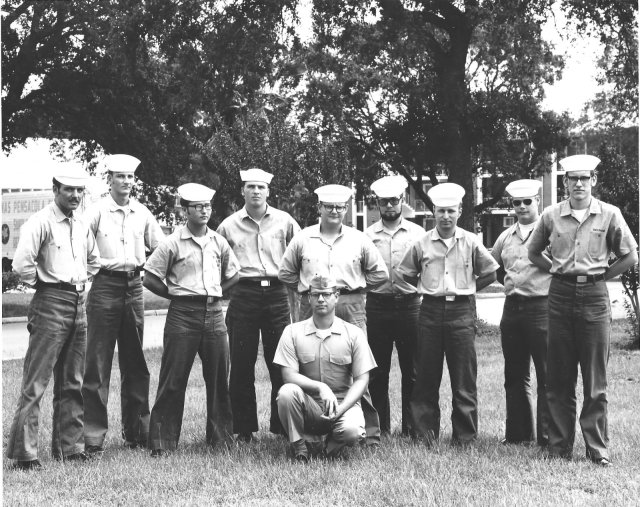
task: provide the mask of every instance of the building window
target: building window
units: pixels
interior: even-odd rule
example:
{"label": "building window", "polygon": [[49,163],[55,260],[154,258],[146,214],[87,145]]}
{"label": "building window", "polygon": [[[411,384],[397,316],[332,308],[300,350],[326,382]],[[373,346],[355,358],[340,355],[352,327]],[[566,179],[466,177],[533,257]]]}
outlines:
{"label": "building window", "polygon": [[515,218],[510,216],[506,216],[508,217],[503,217],[503,227],[506,228],[510,227],[511,226],[515,223]]}

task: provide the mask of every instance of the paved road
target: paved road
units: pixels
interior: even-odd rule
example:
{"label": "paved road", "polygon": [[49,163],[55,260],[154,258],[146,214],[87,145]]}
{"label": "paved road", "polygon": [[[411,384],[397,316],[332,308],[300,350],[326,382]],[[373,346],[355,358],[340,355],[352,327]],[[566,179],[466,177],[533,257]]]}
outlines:
{"label": "paved road", "polygon": [[[24,357],[28,343],[28,334],[25,322],[12,323],[2,324],[2,359],[6,360]],[[477,305],[478,317],[491,324],[499,325],[505,298],[498,294],[482,294],[478,296]],[[145,319],[145,348],[162,347],[162,337],[166,315],[161,311],[156,315],[146,314]],[[612,315],[614,319],[624,318],[625,314],[623,305],[624,295],[622,284],[618,281],[608,282],[609,293],[612,305]]]}

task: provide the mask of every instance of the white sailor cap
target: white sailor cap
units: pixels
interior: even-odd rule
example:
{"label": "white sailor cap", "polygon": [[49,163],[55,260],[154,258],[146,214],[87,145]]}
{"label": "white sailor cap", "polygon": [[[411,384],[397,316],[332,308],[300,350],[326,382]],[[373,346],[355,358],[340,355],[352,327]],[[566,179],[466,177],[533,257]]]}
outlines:
{"label": "white sailor cap", "polygon": [[403,195],[408,185],[407,180],[402,176],[395,175],[397,176],[386,176],[377,180],[371,184],[371,191],[375,193],[378,198],[388,198],[397,197]]}
{"label": "white sailor cap", "polygon": [[319,187],[313,191],[318,195],[319,202],[332,203],[346,203],[352,195],[352,189],[342,185],[330,184]]}
{"label": "white sailor cap", "polygon": [[594,171],[597,166],[600,162],[600,159],[591,155],[575,155],[564,158],[558,162],[567,173],[579,171]]}
{"label": "white sailor cap", "polygon": [[327,275],[323,275],[315,274],[310,283],[310,289],[320,290],[333,288],[332,289],[337,288],[337,283],[334,277],[329,274]]}
{"label": "white sailor cap", "polygon": [[110,172],[127,173],[134,173],[140,164],[142,162],[135,157],[125,154],[115,154],[111,155],[107,155],[103,160],[103,164],[106,170]]}
{"label": "white sailor cap", "polygon": [[60,164],[57,166],[53,177],[62,185],[77,187],[85,187],[89,179],[87,172],[83,169],[82,165],[76,162],[65,162]]}
{"label": "white sailor cap", "polygon": [[456,206],[460,204],[465,193],[464,187],[454,183],[441,183],[431,188],[428,192],[429,197],[435,206],[442,207],[447,207]]}
{"label": "white sailor cap", "polygon": [[198,202],[211,201],[215,193],[215,190],[197,183],[187,183],[180,186],[177,190],[180,197],[185,200],[191,202]]}
{"label": "white sailor cap", "polygon": [[521,179],[512,182],[508,184],[505,190],[508,192],[511,197],[516,198],[523,198],[537,196],[542,184],[539,180],[525,179]]}
{"label": "white sailor cap", "polygon": [[264,183],[268,185],[271,181],[274,175],[261,169],[257,168],[251,168],[247,170],[241,170],[240,172],[241,182],[249,182],[251,181]]}

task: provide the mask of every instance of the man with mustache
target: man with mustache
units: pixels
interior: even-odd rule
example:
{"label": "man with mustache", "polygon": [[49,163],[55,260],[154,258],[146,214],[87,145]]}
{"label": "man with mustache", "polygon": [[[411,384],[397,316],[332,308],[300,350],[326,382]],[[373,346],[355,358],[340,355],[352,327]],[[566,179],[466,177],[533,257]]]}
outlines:
{"label": "man with mustache", "polygon": [[366,390],[370,371],[376,364],[364,334],[361,329],[338,318],[334,312],[340,294],[335,279],[330,276],[317,275],[309,281],[309,299],[313,315],[308,319],[287,326],[280,340],[273,362],[282,368],[284,383],[278,394],[277,400],[279,416],[291,444],[295,460],[305,464],[309,458],[308,444],[324,442],[324,452],[329,457],[336,457],[345,446],[351,446],[365,438],[365,419],[360,401]]}
{"label": "man with mustache", "polygon": [[408,435],[410,419],[410,398],[415,378],[414,363],[418,316],[421,298],[416,288],[404,280],[397,268],[405,253],[412,243],[426,234],[424,228],[402,217],[403,198],[408,183],[403,176],[386,176],[374,182],[370,187],[376,196],[381,219],[369,227],[365,232],[382,255],[389,272],[389,279],[382,285],[372,290],[367,294],[366,307],[368,340],[378,366],[372,371],[369,386],[373,403],[380,417],[381,432],[388,435],[391,431],[390,420],[389,379],[393,347],[395,342],[402,377],[401,384],[402,413],[401,428],[402,435]]}
{"label": "man with mustache", "polygon": [[160,457],[177,448],[181,430],[187,384],[196,354],[200,356],[206,389],[204,400],[206,408],[206,440],[208,445],[229,444],[233,438],[231,404],[228,385],[229,343],[221,303],[222,295],[238,281],[238,262],[227,241],[207,226],[212,210],[211,201],[216,191],[200,184],[188,183],[177,188],[181,203],[187,218],[187,224],[178,228],[157,248],[147,261],[144,286],[157,295],[171,300],[164,330],[164,345],[159,377],[158,389],[150,420],[149,446],[152,457]]}
{"label": "man with mustache", "polygon": [[82,386],[86,345],[85,284],[98,272],[100,265],[99,253],[93,235],[75,213],[83,198],[87,174],[76,166],[66,164],[53,178],[54,202],[29,218],[22,229],[13,264],[23,283],[36,289],[28,311],[29,346],[25,357],[22,382],[16,411],[7,442],[7,458],[16,460],[15,468],[19,470],[40,470],[42,466],[38,458],[38,439],[39,405],[52,374],[54,378],[52,452],[54,458],[65,461],[85,461],[89,458],[84,451]]}
{"label": "man with mustache", "polygon": [[108,427],[108,400],[113,356],[116,343],[121,377],[121,394],[122,436],[126,447],[133,448],[146,446],[149,427],[149,373],[143,351],[144,309],[142,280],[140,275],[146,260],[147,252],[152,252],[164,238],[163,231],[149,210],[130,195],[135,182],[135,172],[141,162],[137,158],[124,154],[108,155],[103,162],[108,172],[107,181],[110,187],[110,193],[88,211],[86,219],[99,247],[101,255],[101,268],[94,281],[87,300],[88,338],[83,394],[85,406],[85,441],[87,452],[98,457],[102,455]]}
{"label": "man with mustache", "polygon": [[445,356],[448,366],[452,392],[452,444],[462,446],[470,445],[477,437],[478,418],[476,381],[477,373],[477,360],[475,347],[476,321],[475,292],[494,282],[498,265],[476,235],[456,226],[462,210],[463,187],[454,183],[442,183],[431,188],[427,194],[432,201],[436,227],[411,246],[401,262],[399,269],[407,281],[416,286],[423,298],[420,310],[416,357],[416,379],[411,397],[412,435],[430,444],[439,438],[440,422],[439,393]]}
{"label": "man with mustache", "polygon": [[[548,303],[549,333],[547,360],[547,399],[550,413],[549,436],[549,455],[571,460],[575,435],[577,366],[580,365],[583,382],[584,399],[580,419],[588,459],[598,466],[607,467],[612,465],[609,449],[607,406],[607,377],[606,370],[610,349],[611,316],[610,303],[606,281],[619,275],[638,262],[637,244],[619,209],[592,197],[592,190],[597,181],[596,168],[601,161],[592,155],[574,155],[559,161],[565,172],[563,181],[570,198],[545,209],[533,232],[528,251],[530,261],[543,270],[552,273]],[[609,259],[611,253],[615,253],[616,259],[610,266]],[[548,247],[550,251],[550,258],[542,254]]]}
{"label": "man with mustache", "polygon": [[[505,230],[496,240],[491,253],[500,266],[497,275],[498,281],[504,285],[506,297],[500,325],[504,367],[506,402],[506,430],[503,444],[528,444],[537,440],[538,445],[545,447],[548,442],[549,413],[545,389],[546,375],[548,320],[547,312],[549,287],[551,275],[528,260],[528,246],[534,228],[539,219],[539,193],[542,183],[536,180],[522,179],[510,183],[506,188],[517,217],[517,223]],[[535,419],[531,391],[530,363],[532,359],[535,367],[537,383],[537,410]]]}

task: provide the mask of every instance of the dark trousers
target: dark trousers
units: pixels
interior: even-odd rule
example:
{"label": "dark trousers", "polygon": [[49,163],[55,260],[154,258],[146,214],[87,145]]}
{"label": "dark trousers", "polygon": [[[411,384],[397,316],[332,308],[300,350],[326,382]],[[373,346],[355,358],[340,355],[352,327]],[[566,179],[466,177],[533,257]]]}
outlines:
{"label": "dark trousers", "polygon": [[420,310],[415,360],[416,378],[411,400],[412,424],[412,435],[432,441],[439,437],[440,423],[439,392],[443,370],[443,361],[446,356],[450,377],[452,393],[452,442],[463,444],[475,439],[477,435],[478,420],[476,379],[477,375],[477,360],[475,346],[475,327],[476,309],[474,296],[469,296],[469,300],[447,302],[440,298],[429,297],[425,295]]}
{"label": "dark trousers", "polygon": [[369,292],[366,303],[366,313],[369,344],[378,366],[370,373],[369,388],[373,404],[379,415],[381,432],[387,433],[391,432],[390,416],[389,379],[393,347],[395,342],[401,372],[402,434],[408,434],[410,421],[410,399],[415,379],[415,372],[413,364],[415,353],[418,319],[421,300],[419,295],[403,299],[396,299]]}
{"label": "dark trousers", "polygon": [[547,360],[547,397],[550,410],[549,449],[552,455],[571,457],[575,435],[577,366],[580,365],[583,382],[584,401],[580,417],[580,424],[587,449],[587,457],[592,459],[609,458],[608,444],[607,399],[607,365],[609,356],[611,315],[609,295],[605,281],[580,284],[553,277],[549,293],[549,340]]}
{"label": "dark trousers", "polygon": [[87,340],[87,352],[83,392],[85,407],[85,445],[102,446],[108,429],[108,400],[113,356],[116,343],[118,344],[118,356],[121,379],[122,436],[127,443],[146,445],[149,425],[149,388],[150,376],[143,351],[144,309],[142,284],[139,275],[130,280],[98,274],[94,280],[87,302],[88,333]]}
{"label": "dark trousers", "polygon": [[[507,296],[500,325],[503,350],[506,400],[506,441],[513,443],[527,442],[537,440],[539,445],[546,446],[548,442],[549,411],[545,391],[548,319],[548,297],[533,297]],[[535,366],[537,383],[537,396],[536,423],[534,427],[534,416],[530,370],[531,358]]]}
{"label": "dark trousers", "polygon": [[29,344],[24,362],[22,383],[16,409],[7,444],[7,458],[30,462],[38,457],[38,432],[40,408],[40,401],[47,387],[52,374],[54,378],[53,394],[52,453],[55,458],[61,458],[84,451],[83,428],[83,410],[82,385],[86,346],[86,316],[84,295],[53,288],[38,288],[29,306],[28,315]]}
{"label": "dark trousers", "polygon": [[[365,295],[362,293],[340,295],[335,310],[336,316],[351,324],[358,326],[367,336],[367,318],[365,308]],[[366,436],[366,444],[376,444],[380,442],[380,433],[381,435],[379,416],[373,404],[368,387],[361,399],[361,405],[365,420]],[[312,310],[310,305],[308,296],[302,296],[300,306],[300,320],[304,320],[312,317]]]}
{"label": "dark trousers", "polygon": [[233,411],[233,433],[247,433],[259,431],[258,425],[255,383],[255,367],[260,337],[262,338],[263,351],[271,382],[270,409],[270,432],[278,434],[283,433],[278,414],[276,398],[283,381],[280,367],[272,363],[278,343],[284,329],[290,322],[290,312],[287,292],[285,286],[279,283],[265,287],[256,282],[246,282],[240,281],[233,289],[226,317],[231,351],[231,367],[230,388]]}
{"label": "dark trousers", "polygon": [[229,344],[220,301],[211,303],[173,300],[168,311],[164,332],[164,348],[162,357],[156,401],[151,412],[148,448],[172,450],[177,447],[181,431],[186,391],[189,377],[196,354],[201,358],[206,391],[206,442],[213,446],[219,443],[230,443],[232,439],[232,416],[228,385]]}

